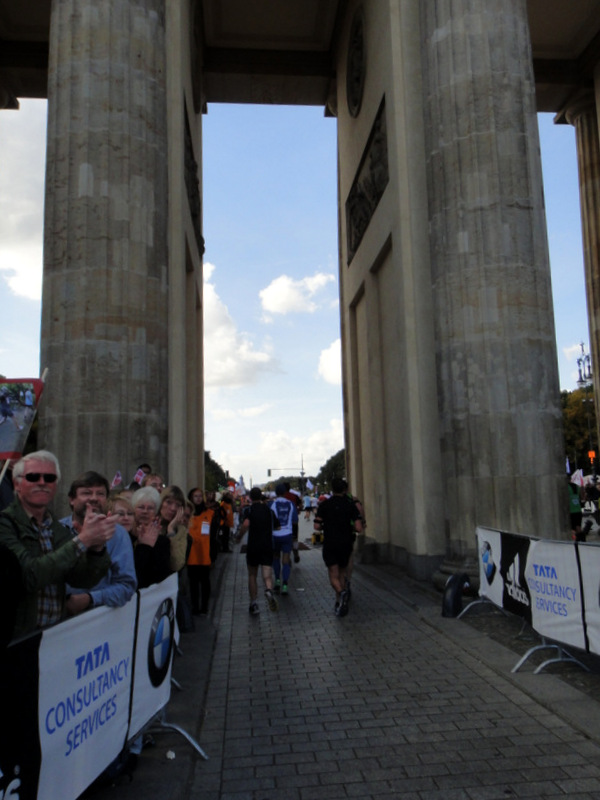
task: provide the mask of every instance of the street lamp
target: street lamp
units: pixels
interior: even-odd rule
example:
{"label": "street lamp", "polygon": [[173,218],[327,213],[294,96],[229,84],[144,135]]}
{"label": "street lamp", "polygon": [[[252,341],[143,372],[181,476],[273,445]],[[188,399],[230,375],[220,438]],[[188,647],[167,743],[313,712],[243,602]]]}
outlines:
{"label": "street lamp", "polygon": [[[304,469],[303,454],[301,454],[300,482],[301,490],[303,494],[305,490],[305,476],[306,474]],[[291,467],[289,468],[268,468],[267,471],[268,478],[272,476],[272,472],[277,471],[295,471],[298,467]]]}
{"label": "street lamp", "polygon": [[580,342],[581,351],[581,355],[577,358],[578,372],[579,377],[577,381],[577,386],[580,388],[590,388],[592,381],[591,358],[589,353],[585,354],[584,343]]}
{"label": "street lamp", "polygon": [[[585,353],[584,344],[585,343],[581,342],[581,355],[577,358],[578,372],[579,377],[577,381],[577,386],[586,391],[591,390],[592,382],[591,355]],[[593,397],[582,398],[582,403],[586,403],[586,413],[588,429],[589,449],[588,454],[591,464],[593,476],[596,477],[596,471],[595,460],[596,454],[593,448],[590,418],[590,412],[589,403],[593,403]]]}

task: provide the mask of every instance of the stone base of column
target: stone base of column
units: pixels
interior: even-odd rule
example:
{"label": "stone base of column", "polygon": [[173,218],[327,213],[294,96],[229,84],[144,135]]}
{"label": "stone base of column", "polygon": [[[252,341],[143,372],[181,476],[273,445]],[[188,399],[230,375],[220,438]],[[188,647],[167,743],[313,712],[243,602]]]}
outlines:
{"label": "stone base of column", "polygon": [[467,592],[469,596],[477,596],[479,589],[479,566],[477,561],[472,557],[468,555],[461,559],[454,559],[448,558],[444,559],[432,577],[433,584],[438,590],[443,591],[450,576],[457,574],[467,574],[469,581],[469,588]]}
{"label": "stone base of column", "polygon": [[414,580],[431,583],[433,577],[440,568],[440,556],[417,555],[410,553],[404,548],[391,545],[387,543],[381,543],[369,537],[358,536],[355,557],[358,564],[392,564],[406,571],[407,575]]}

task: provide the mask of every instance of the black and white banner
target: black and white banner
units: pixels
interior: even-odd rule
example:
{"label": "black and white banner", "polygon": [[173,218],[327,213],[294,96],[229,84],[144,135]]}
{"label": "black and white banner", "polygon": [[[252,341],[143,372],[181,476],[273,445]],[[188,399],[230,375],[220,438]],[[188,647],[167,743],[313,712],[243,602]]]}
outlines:
{"label": "black and white banner", "polygon": [[139,591],[140,605],[135,653],[134,687],[130,725],[130,736],[136,733],[168,702],[170,695],[170,678],[174,643],[177,584],[177,576],[172,576],[162,583]]}
{"label": "black and white banner", "polygon": [[21,800],[74,800],[115,759],[122,749],[169,700],[174,628],[174,613],[177,591],[177,575],[161,583],[140,591],[122,608],[97,608],[9,646],[0,664],[0,695],[4,700],[0,718],[0,798],[17,798]]}
{"label": "black and white banner", "polygon": [[597,545],[553,540],[541,540],[481,527],[476,530],[479,556],[480,596],[487,598],[496,605],[526,619],[540,635],[555,641],[600,654],[600,549]]}

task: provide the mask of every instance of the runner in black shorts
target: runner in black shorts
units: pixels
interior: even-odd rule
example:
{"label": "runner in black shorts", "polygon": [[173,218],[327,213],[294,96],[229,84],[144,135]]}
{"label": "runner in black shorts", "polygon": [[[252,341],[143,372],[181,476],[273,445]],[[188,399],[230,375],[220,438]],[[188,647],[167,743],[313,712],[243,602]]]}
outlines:
{"label": "runner in black shorts", "polygon": [[328,569],[330,583],[336,593],[335,614],[344,617],[348,612],[349,595],[346,586],[346,571],[352,552],[356,532],[362,532],[359,510],[346,493],[347,483],[342,479],[332,479],[332,496],[319,504],[314,522],[315,531],[323,531],[323,559]]}
{"label": "runner in black shorts", "polygon": [[273,594],[272,568],[273,558],[272,536],[273,530],[279,528],[279,523],[274,513],[263,501],[261,489],[257,487],[253,487],[250,492],[251,505],[245,509],[242,525],[242,531],[248,533],[246,556],[250,602],[249,612],[253,615],[258,615],[260,611],[257,600],[257,581],[258,567],[262,566],[262,575],[265,588],[265,595],[270,611],[278,611],[278,603]]}

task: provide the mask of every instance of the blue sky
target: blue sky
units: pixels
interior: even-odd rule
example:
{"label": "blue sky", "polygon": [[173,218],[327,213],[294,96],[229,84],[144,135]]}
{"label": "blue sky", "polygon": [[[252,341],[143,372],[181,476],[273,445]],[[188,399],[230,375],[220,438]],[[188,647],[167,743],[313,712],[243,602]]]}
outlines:
{"label": "blue sky", "polygon": [[[298,472],[303,461],[305,472],[315,474],[328,457],[343,446],[337,270],[336,123],[319,108],[256,106],[210,106],[204,118],[204,207],[205,257],[206,449],[233,475],[255,483],[266,481],[267,469]],[[4,111],[0,118],[0,301],[4,331],[0,348],[0,372],[8,377],[31,377],[39,375],[39,330],[46,103],[42,101],[22,101],[20,112]],[[539,116],[561,388],[574,390],[581,340],[589,350],[583,267],[574,128],[554,125],[550,114]]]}

